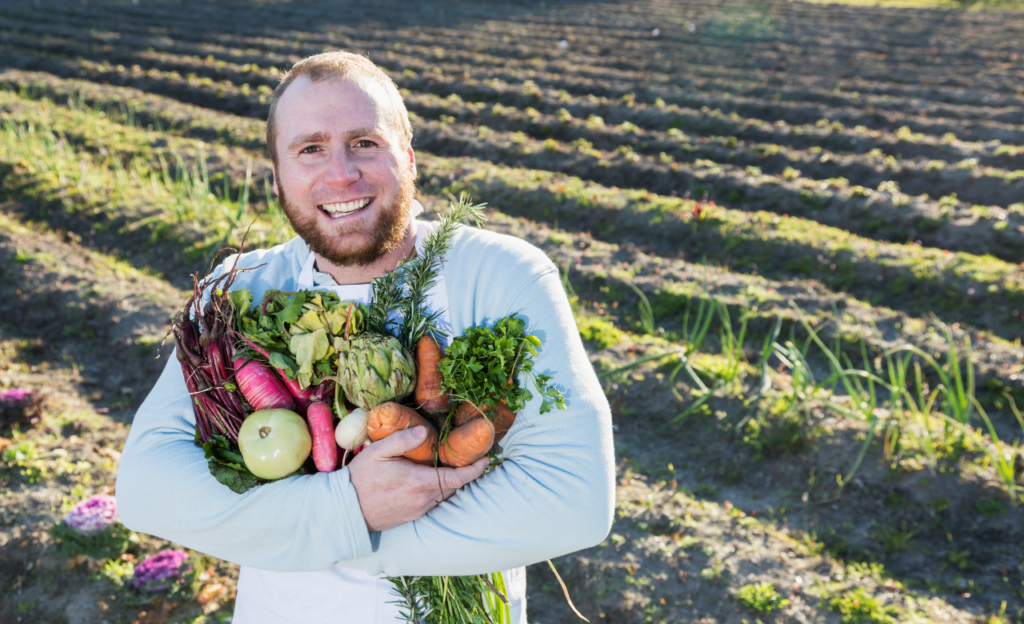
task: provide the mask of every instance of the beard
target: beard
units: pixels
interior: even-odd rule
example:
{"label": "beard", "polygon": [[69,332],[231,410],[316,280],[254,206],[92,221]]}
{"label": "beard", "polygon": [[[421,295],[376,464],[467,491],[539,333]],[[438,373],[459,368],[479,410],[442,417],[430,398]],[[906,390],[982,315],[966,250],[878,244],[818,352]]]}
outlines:
{"label": "beard", "polygon": [[367,266],[398,247],[403,242],[408,224],[415,191],[413,176],[406,173],[400,180],[396,195],[391,203],[380,207],[377,219],[369,233],[369,239],[365,244],[338,247],[335,238],[358,232],[342,226],[325,231],[318,226],[316,213],[305,215],[288,201],[283,186],[279,185],[279,198],[281,206],[296,233],[305,241],[311,250],[336,266]]}

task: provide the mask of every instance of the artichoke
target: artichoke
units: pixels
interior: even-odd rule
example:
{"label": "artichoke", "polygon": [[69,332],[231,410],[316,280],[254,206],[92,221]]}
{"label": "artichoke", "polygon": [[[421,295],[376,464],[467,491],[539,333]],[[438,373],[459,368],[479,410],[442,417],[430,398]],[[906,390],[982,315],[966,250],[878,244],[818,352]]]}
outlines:
{"label": "artichoke", "polygon": [[348,400],[359,407],[369,410],[386,401],[402,399],[413,392],[416,381],[416,371],[413,357],[403,349],[397,338],[370,333],[365,333],[347,340],[336,338],[334,346],[339,353],[339,373],[342,388]]}

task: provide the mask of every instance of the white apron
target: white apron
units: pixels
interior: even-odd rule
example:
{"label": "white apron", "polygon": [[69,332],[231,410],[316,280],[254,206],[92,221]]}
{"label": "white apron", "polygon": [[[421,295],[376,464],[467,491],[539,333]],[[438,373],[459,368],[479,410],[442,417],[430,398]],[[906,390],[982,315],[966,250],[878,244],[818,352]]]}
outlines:
{"label": "white apron", "polygon": [[[392,584],[382,575],[373,575],[361,570],[341,568],[310,572],[277,572],[242,566],[240,570],[237,596],[232,624],[392,624],[405,621],[400,614]],[[525,567],[504,572],[513,624],[526,624],[526,582]],[[451,341],[451,328],[447,293],[442,269],[434,286],[428,293],[428,310],[443,310],[438,323]],[[336,292],[341,299],[369,303],[371,293],[369,283],[316,288]],[[309,251],[298,280],[297,290],[314,289],[314,273],[315,255]],[[416,250],[422,254],[422,246],[432,227],[423,222],[414,220],[417,228]]]}

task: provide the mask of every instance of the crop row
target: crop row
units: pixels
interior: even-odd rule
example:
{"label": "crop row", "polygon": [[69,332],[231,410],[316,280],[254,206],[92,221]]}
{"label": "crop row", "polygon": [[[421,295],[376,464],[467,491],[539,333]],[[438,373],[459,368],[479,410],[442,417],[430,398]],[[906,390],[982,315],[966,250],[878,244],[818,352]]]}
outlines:
{"label": "crop row", "polygon": [[[478,65],[497,59],[496,65],[504,65],[505,60],[539,61],[556,66],[567,55],[550,44],[565,36],[572,40],[574,64],[564,63],[565,73],[573,73],[573,67],[585,70],[592,65],[611,72],[624,70],[649,74],[658,82],[663,77],[650,69],[668,63],[674,52],[686,61],[673,69],[673,74],[693,66],[694,53],[711,49],[739,61],[748,50],[720,37],[699,35],[671,36],[667,24],[665,36],[657,40],[639,37],[634,27],[607,19],[598,27],[585,24],[583,20],[563,14],[557,25],[525,15],[516,23],[485,23],[484,28],[458,31],[451,29],[403,29],[400,39],[416,55],[442,44],[442,48]],[[268,38],[261,18],[258,28],[247,28],[248,36],[230,35],[220,31],[217,37],[238,49],[255,48],[285,51],[301,55],[308,54],[310,45],[337,45],[340,41],[355,42],[374,52],[397,39],[390,30],[385,33],[360,26],[332,26],[329,32],[296,32],[294,41]],[[146,11],[115,9],[72,12],[68,17],[77,23],[94,24],[103,29],[122,23],[132,32],[159,23],[160,27],[178,26],[175,37],[191,37],[198,41],[209,40],[209,33],[198,33],[193,26],[192,17],[214,23],[226,18],[222,10],[199,7],[186,19],[177,11],[148,7]],[[840,46],[826,33],[810,31],[799,36],[799,44],[813,56],[848,56],[860,47],[872,52],[888,46],[871,35],[877,22],[861,29],[844,22],[844,36]],[[1013,46],[995,44],[995,38],[974,36],[972,58],[981,57],[994,63],[1012,59]],[[904,42],[892,51],[906,71],[916,53],[922,55],[924,69],[932,69],[936,45],[929,42],[918,50]],[[687,29],[697,21],[715,21],[720,7],[688,7],[706,15],[692,15],[678,23]],[[288,11],[265,10],[277,24],[292,21],[303,13],[290,7]],[[909,98],[920,99],[925,94],[944,93],[933,81],[926,87],[906,93]],[[962,100],[973,95],[968,90],[956,89],[938,99]],[[16,14],[23,19],[46,20],[50,15],[29,10]],[[736,70],[760,81],[761,77],[746,63],[739,62]],[[785,82],[797,82],[808,77],[808,72],[793,71]],[[835,16],[818,14],[816,21],[826,21],[825,28],[833,26]],[[957,57],[958,49],[949,45],[938,47],[943,52]],[[996,25],[990,19],[988,24],[969,24],[973,28],[991,30]],[[807,13],[779,6],[773,13]],[[996,71],[976,78],[985,81],[1000,73]],[[591,39],[603,43],[600,49],[588,44]],[[757,57],[765,54],[764,46],[753,51]],[[990,103],[981,95],[977,104],[985,106]],[[858,42],[856,35],[866,35],[870,41]],[[233,24],[244,30],[248,27],[236,19]],[[784,47],[788,40],[783,39],[777,47]],[[942,24],[952,32],[956,26]],[[897,88],[913,88],[896,83]],[[394,21],[390,14],[384,21]],[[658,51],[652,60],[651,50]]]}
{"label": "crop row", "polygon": [[[1015,324],[1020,318],[1010,314],[1018,305],[1014,300],[1019,267],[994,260],[907,245],[878,245],[833,228],[820,226],[803,219],[717,208],[715,212],[727,217],[718,242],[697,247],[715,250],[719,259],[749,269],[755,265],[762,271],[811,275],[834,287],[857,290],[879,297],[879,282],[889,279],[882,300],[906,298],[906,284],[931,291],[927,301],[951,313],[960,307],[970,306],[982,296],[1000,300],[1005,314],[991,315],[996,308],[985,310],[989,320],[979,326],[993,328],[1008,322]],[[654,199],[651,203],[662,214],[676,214],[673,223],[650,222],[652,217],[641,215],[639,229],[634,234],[666,253],[674,253],[690,237],[692,229],[678,216],[689,214],[694,203],[675,198],[658,198],[646,192],[631,192]],[[583,198],[581,207],[589,210],[573,210],[606,231],[624,232],[621,214],[616,210],[593,210],[596,201]],[[527,170],[526,177],[553,179],[555,174]],[[605,187],[577,179],[572,185],[585,184],[599,193],[608,191]],[[792,253],[780,254],[779,246],[798,245]],[[651,209],[643,205],[626,213],[641,214]],[[609,204],[628,205],[632,201],[616,201]],[[880,261],[871,257],[899,256]],[[884,276],[889,269],[896,269],[896,275]],[[837,257],[839,263],[820,259]],[[518,171],[502,167],[500,171]],[[785,258],[783,265],[779,265],[779,258]],[[921,267],[935,261],[934,266]]]}
{"label": "crop row", "polygon": [[[252,158],[247,171],[245,152],[215,146],[111,122],[105,114],[56,107],[45,101],[28,106],[10,93],[0,91],[0,108],[4,113],[4,122],[0,129],[0,159],[4,164],[4,194],[18,199],[20,209],[33,219],[50,221],[51,225],[87,235],[91,246],[139,256],[135,260],[158,271],[200,265],[223,245],[237,245],[250,221],[259,216],[249,233],[248,244],[262,246],[283,242],[292,236],[290,226],[275,202],[264,202],[262,210],[254,213],[253,196],[269,193],[269,187],[252,183]],[[242,164],[242,172],[234,171],[234,163]],[[228,179],[240,173],[241,180]]]}
{"label": "crop row", "polygon": [[709,192],[714,199],[731,207],[795,215],[878,239],[896,241],[917,240],[917,244],[976,253],[991,253],[1010,261],[1020,258],[1024,248],[1024,206],[1015,204],[1012,212],[997,208],[960,206],[955,194],[936,202],[902,193],[898,182],[884,181],[873,189],[851,184],[844,177],[821,180],[808,179],[791,166],[776,175],[768,175],[755,165],[741,167],[690,156],[678,160],[679,149],[649,157],[633,151],[628,143],[607,151],[597,150],[585,140],[568,143],[549,138],[540,142],[520,132],[501,132],[482,127],[418,120],[416,146],[431,152],[448,155],[467,155],[510,165],[567,173],[609,185],[646,189],[661,194],[686,194],[698,199]]}
{"label": "crop row", "polygon": [[[701,126],[712,125],[706,131],[758,140],[789,142],[807,147],[817,143],[846,153],[853,147],[860,151],[881,148],[909,157],[925,157],[937,160],[957,161],[973,157],[986,164],[1012,166],[1018,152],[1011,144],[967,142],[944,131],[943,136],[928,136],[911,125],[897,133],[860,127],[849,128],[839,120],[828,121],[823,129],[817,122],[828,117],[816,114],[808,116],[795,128],[779,120],[774,124],[762,118],[772,114],[762,108],[754,109],[750,118],[739,117],[733,107],[726,107],[722,118],[694,124],[697,109],[721,110],[717,101],[701,97],[685,100],[692,108],[671,102],[656,106],[658,96],[637,99],[630,91],[618,90],[616,97],[598,96],[589,82],[577,97],[562,88],[544,87],[530,77],[504,81],[491,70],[475,71],[460,65],[450,66],[446,72],[430,58],[411,57],[408,63],[394,63],[392,50],[374,59],[391,71],[393,77],[403,88],[453,93],[470,100],[497,101],[520,107],[531,106],[552,114],[563,108],[576,116],[600,115],[609,122],[620,123],[627,120],[643,128],[666,129],[681,124],[694,125],[693,131],[701,131]],[[132,65],[217,81],[224,80],[255,89],[274,86],[282,74],[273,64],[286,66],[299,57],[259,58],[245,64],[233,50],[205,43],[184,50],[187,54],[164,52],[142,52],[131,46],[125,47],[95,40],[72,30],[67,39],[54,39],[50,36],[30,37],[8,34],[8,40],[27,50],[37,46],[50,54],[84,55],[105,63]],[[800,103],[781,101],[770,104],[799,110]],[[870,102],[859,102],[860,107],[870,107]],[[76,42],[76,37],[86,37],[86,42]]]}
{"label": "crop row", "polygon": [[[110,115],[21,100],[9,94],[1,102],[7,118],[21,127],[32,125],[36,130],[13,135],[5,144],[4,161],[15,163],[9,192],[47,204],[59,201],[62,211],[88,215],[102,209],[101,221],[118,224],[117,234],[128,238],[118,243],[123,253],[140,244],[141,237],[130,233],[141,232],[150,243],[165,239],[180,247],[204,251],[225,239],[230,228],[240,226],[239,218],[227,219],[222,201],[204,205],[208,213],[189,212],[184,219],[173,185],[159,186],[142,166],[157,157],[162,150],[180,150],[192,156],[208,148],[200,142],[166,135],[165,148],[152,149],[157,133],[116,123]],[[562,265],[568,264],[597,291],[611,292],[608,299],[625,303],[632,301],[628,283],[644,290],[660,316],[667,316],[670,331],[674,319],[695,300],[711,297],[742,308],[758,310],[761,318],[780,313],[793,320],[795,312],[786,305],[791,300],[806,314],[827,315],[834,304],[842,312],[837,330],[844,335],[862,334],[880,351],[892,342],[885,334],[895,334],[895,340],[909,339],[941,349],[941,338],[929,324],[904,314],[864,304],[849,296],[835,295],[806,280],[775,281],[646,253],[630,242],[624,247],[555,229],[538,242]],[[422,188],[433,196],[466,189],[498,205],[508,214],[524,214],[527,206],[538,206],[544,222],[573,223],[569,213],[580,211],[570,203],[582,193],[596,200],[615,200],[620,193],[581,184],[540,178],[536,188],[510,177],[527,172],[504,169],[506,179],[499,183],[466,170],[467,162],[421,155],[420,166],[425,178]],[[1004,356],[1009,346],[989,336],[988,341],[1001,346],[984,360],[985,368],[1005,377],[1021,372],[1015,363],[1012,369]],[[279,224],[271,223],[257,228],[252,240],[259,245],[281,242]],[[544,189],[561,195],[562,211],[552,216],[553,197],[542,198]],[[224,164],[241,161],[237,153],[213,154]],[[713,214],[699,224],[699,229],[718,220]],[[127,181],[119,181],[119,171],[130,171]],[[637,208],[621,207],[618,212],[633,213]],[[111,164],[128,160],[126,169]],[[67,141],[67,148],[60,146],[55,136]],[[633,228],[628,225],[621,229],[628,235]],[[94,223],[83,229],[97,230]],[[983,342],[979,352],[987,353]]]}
{"label": "crop row", "polygon": [[[626,123],[648,130],[660,131],[681,127],[692,133],[730,136],[749,141],[789,144],[797,148],[825,147],[836,151],[862,153],[880,149],[903,158],[925,158],[932,169],[945,163],[960,163],[976,157],[979,164],[1008,167],[1024,166],[1024,149],[998,142],[967,142],[957,123],[958,135],[932,126],[888,124],[897,131],[877,130],[817,114],[799,116],[813,121],[793,125],[781,120],[770,122],[771,112],[756,106],[746,118],[738,114],[735,106],[718,107],[721,102],[694,95],[681,104],[654,97],[638,99],[631,91],[612,97],[595,95],[593,85],[588,83],[578,96],[553,83],[547,87],[523,76],[504,81],[491,70],[471,71],[460,64],[443,68],[418,56],[404,62],[393,61],[394,52],[388,51],[375,60],[389,70],[399,85],[411,92],[428,92],[459,96],[462,100],[505,104],[555,114],[564,109],[577,118],[601,117],[608,124]],[[138,47],[100,43],[84,35],[86,42],[78,41],[73,30],[66,39],[8,33],[3,36],[21,53],[46,52],[46,58],[28,62],[45,70],[63,56],[91,58],[102,67],[124,65],[189,77],[194,84],[218,89],[246,88],[259,92],[264,101],[282,73],[273,63],[298,59],[264,59],[244,64],[227,49],[207,44],[189,47],[188,52],[207,51],[206,55],[140,51]],[[796,110],[803,105],[797,101],[770,104]],[[73,61],[65,72],[79,69]],[[870,102],[860,102],[861,107],[871,108]],[[931,136],[917,130],[934,131]]]}
{"label": "crop row", "polygon": [[[939,247],[978,252],[993,250],[1002,258],[1018,258],[1022,235],[1018,204],[1008,211],[998,207],[963,204],[953,193],[937,202],[900,193],[900,182],[885,180],[872,189],[853,183],[841,176],[818,180],[805,177],[790,164],[777,175],[767,175],[759,165],[721,165],[700,155],[724,160],[735,154],[727,139],[689,143],[683,133],[661,133],[660,142],[646,148],[649,153],[660,146],[672,151],[649,156],[632,149],[643,139],[655,140],[651,133],[623,124],[613,129],[586,126],[595,124],[565,116],[545,116],[536,111],[523,112],[507,107],[491,107],[483,117],[495,126],[546,127],[548,135],[571,137],[578,128],[593,138],[602,137],[606,153],[596,149],[594,143],[580,136],[571,144],[550,138],[539,143],[521,132],[493,132],[490,125],[471,127],[453,123],[416,121],[417,146],[438,152],[477,155],[527,167],[559,170],[616,185],[642,187],[666,194],[691,190],[697,198],[709,191],[720,201],[789,214],[795,214],[889,240],[916,240]],[[110,82],[142,81],[149,91],[160,91],[219,109],[252,109],[258,96],[230,86],[226,89],[194,85],[181,78],[152,71],[145,73],[99,69]],[[445,101],[463,117],[480,112],[482,107],[452,97]],[[829,153],[808,152],[819,160],[832,160]],[[758,162],[762,157],[750,154],[745,162]],[[454,118],[439,114],[442,120]]]}
{"label": "crop row", "polygon": [[[421,188],[428,192],[467,191],[510,214],[593,232],[605,240],[631,244],[648,253],[667,258],[680,257],[682,249],[690,259],[703,259],[771,277],[805,276],[836,288],[860,294],[867,301],[917,313],[938,310],[946,319],[964,321],[1009,339],[1019,336],[1022,272],[1018,267],[962,253],[948,253],[906,245],[879,244],[805,220],[760,212],[748,213],[642,191],[624,191],[549,172],[502,167],[470,159],[448,159],[420,153]],[[54,106],[48,113],[52,123],[69,130],[90,128],[74,111]],[[150,137],[143,130],[128,128],[126,132],[140,134],[136,139],[109,145],[108,150],[143,149]],[[91,149],[98,151],[105,136],[118,136],[112,131],[93,131]],[[259,122],[239,119],[238,127]]]}
{"label": "crop row", "polygon": [[[644,85],[640,99],[652,103],[659,98],[672,106],[698,109],[703,107],[741,113],[764,120],[803,124],[827,118],[849,125],[880,126],[892,131],[905,125],[915,133],[935,135],[973,133],[976,137],[1020,142],[1013,124],[1024,120],[1024,111],[1003,100],[998,107],[981,107],[933,105],[922,111],[918,93],[904,98],[863,95],[850,83],[830,89],[826,94],[803,88],[790,91],[780,85],[765,85],[763,79],[748,80],[748,89],[737,88],[743,81],[736,76],[724,76],[720,79],[687,76],[687,66],[673,68],[672,74],[652,75],[650,71],[636,71],[620,75],[596,67],[590,76],[586,59],[566,61],[560,70],[542,62],[540,72],[528,66],[518,69],[507,68],[507,57],[471,52],[461,59],[459,53],[436,47],[384,44],[374,59],[393,70],[400,81],[411,82],[403,73],[461,75],[464,79],[497,81],[517,87],[502,96],[515,95],[519,85],[528,80],[542,88],[583,97],[594,95],[618,99]],[[193,37],[195,43],[187,44],[148,37],[124,37],[115,42],[101,40],[109,53],[125,45],[211,57],[217,61],[245,66],[286,66],[306,54],[321,50],[306,44],[286,55],[273,52],[251,54],[216,45],[193,33],[174,33],[179,38]],[[95,42],[98,38],[78,28],[58,28],[47,22],[38,24],[11,24],[17,30],[37,30],[37,37],[53,34]],[[333,40],[333,46],[352,44],[350,40]],[[879,111],[864,113],[874,107]],[[782,83],[798,82],[795,78]]]}
{"label": "crop row", "polygon": [[1020,308],[1024,306],[1024,269],[990,258],[900,244],[880,243],[807,220],[760,211],[750,212],[731,210],[680,198],[656,195],[644,190],[629,191],[610,188],[562,174],[492,165],[469,159],[451,159],[446,166],[454,180],[438,174],[438,181],[453,190],[464,190],[497,203],[510,214],[571,226],[578,231],[590,231],[607,241],[643,241],[638,245],[660,255],[690,257],[698,255],[736,270],[776,277],[798,275],[816,279],[833,289],[852,293],[875,305],[886,305],[919,314],[932,311],[947,319],[967,322],[1012,340],[1021,334]]}
{"label": "crop row", "polygon": [[[778,313],[796,330],[803,317],[822,325],[823,335],[865,341],[877,353],[910,337],[924,346],[944,351],[943,339],[935,324],[864,304],[851,297],[836,296],[809,280],[774,282],[760,277],[738,275],[725,270],[647,254],[632,244],[615,245],[523,220],[513,221],[496,212],[495,219],[510,225],[513,233],[538,243],[558,263],[585,296],[581,298],[587,312],[580,319],[581,334],[600,348],[619,344],[619,352],[666,352],[678,338],[680,316],[700,301],[723,301],[739,314],[752,314],[751,330],[763,334]],[[231,206],[212,198],[182,197],[175,185],[160,181],[155,171],[144,168],[165,149],[148,147],[155,133],[130,126],[119,127],[112,116],[82,108],[65,109],[42,102],[25,102],[8,95],[2,104],[9,122],[4,129],[3,160],[14,164],[5,185],[11,198],[37,204],[25,212],[82,233],[109,230],[112,223],[119,225],[114,252],[128,256],[143,246],[184,247],[186,257],[237,238],[240,216],[230,217]],[[992,388],[1017,388],[1014,377],[1023,371],[1017,349],[989,336],[978,345],[983,377]],[[422,184],[427,205],[441,203],[444,196],[463,189],[458,180],[444,187],[436,181],[461,162],[421,154],[420,168],[429,179]],[[630,293],[635,288],[645,292],[657,318],[653,337],[642,337],[637,316],[628,312],[638,301]],[[144,253],[133,256],[133,262],[178,271],[182,265],[166,258],[178,252],[161,252],[155,260]],[[265,245],[283,241],[288,229],[265,223],[256,242]],[[207,145],[171,136],[166,148],[203,152]],[[495,197],[500,209],[514,214],[523,208],[503,197]],[[695,361],[715,370],[714,356],[695,355]],[[211,195],[208,180],[195,180],[206,194]],[[220,153],[221,158],[238,163],[237,154]],[[971,336],[964,329],[953,329],[962,341]],[[238,215],[248,212],[240,201]],[[235,178],[229,164],[226,179]],[[197,237],[203,244],[186,245]],[[601,318],[618,318],[615,324]],[[148,242],[137,234],[148,233]],[[76,226],[75,217],[86,219]],[[494,196],[484,190],[480,197]]]}
{"label": "crop row", "polygon": [[[9,265],[15,281],[6,285],[13,294],[15,284],[22,290],[19,304],[8,309],[24,311],[46,306],[45,315],[36,314],[59,324],[81,323],[80,316],[90,318],[90,327],[98,334],[85,340],[78,333],[65,339],[64,357],[69,361],[69,350],[73,356],[99,344],[115,346],[131,361],[140,365],[127,379],[120,382],[140,392],[158,371],[151,357],[139,353],[146,347],[152,348],[152,336],[162,334],[159,322],[180,303],[184,294],[173,292],[159,280],[133,271],[122,263],[95,253],[84,253],[79,249],[58,243],[54,233],[24,226],[0,215],[0,231],[17,233],[17,243],[8,235],[0,235],[0,255],[20,258]],[[615,536],[605,545],[584,554],[586,562],[601,561],[625,577],[625,571],[611,566],[627,552],[632,557],[648,547],[656,564],[679,565],[680,560],[693,569],[686,573],[698,575],[706,555],[709,565],[715,548],[730,566],[730,574],[737,575],[743,561],[759,559],[775,551],[791,552],[802,549],[794,539],[796,522],[791,523],[788,530],[780,532],[772,520],[758,520],[727,505],[724,510],[712,502],[698,502],[674,488],[658,493],[663,484],[651,489],[638,487],[645,477],[635,473],[642,468],[632,460],[633,454],[628,450],[629,464],[623,475],[625,489],[630,503],[620,506]],[[625,430],[640,419],[631,419],[628,407],[637,403],[633,398],[641,384],[632,380],[616,388],[608,388],[609,399],[616,405],[615,417],[620,429],[620,441],[631,438]],[[113,342],[124,329],[124,323],[118,326],[116,319],[126,308],[135,322],[146,321],[146,329],[154,333],[147,336],[135,335],[135,348],[126,349],[123,341]],[[738,537],[761,545],[766,540],[778,542],[771,551],[753,553],[747,549],[737,558],[735,552],[727,556],[727,541]],[[683,516],[680,507],[686,510],[686,541],[681,541],[678,536],[663,535],[662,525],[669,526],[666,514],[678,514],[681,525]],[[557,564],[572,587],[584,587],[587,579],[579,577],[578,563],[562,559]],[[587,601],[580,606],[587,612],[597,612],[599,604],[610,601],[606,591],[596,594],[589,592],[577,598]],[[619,578],[602,568],[602,574],[596,581],[602,590],[619,591]],[[107,292],[111,280],[96,277],[95,273],[107,273],[112,268],[125,282],[113,292]],[[729,457],[736,454],[746,458],[750,452],[745,450],[737,435],[731,434]],[[810,566],[827,570],[824,575],[815,574],[812,578],[830,582],[827,575],[846,568],[840,561],[826,566]],[[939,599],[926,600],[922,598],[919,604],[927,604],[934,614],[938,608],[951,612],[953,607]],[[686,470],[684,462],[692,464],[702,455],[699,449],[693,449],[684,460],[675,460],[680,473]],[[887,596],[882,582],[868,578],[857,581],[858,587],[868,582],[871,590]],[[918,594],[900,587],[899,593],[891,592],[894,602]],[[631,573],[628,578],[651,578],[653,568],[645,567],[646,572]],[[687,427],[687,440],[702,435],[698,427]],[[108,380],[106,388],[111,394],[120,395],[120,387]],[[824,488],[809,488],[815,501],[825,495]],[[755,460],[749,464],[767,472],[773,468]],[[706,431],[706,436],[725,437],[726,431]],[[827,599],[821,597],[821,616],[826,618]],[[129,400],[119,399],[112,407],[116,409],[127,404]],[[59,437],[48,440],[47,449],[60,442]],[[49,362],[56,372],[61,363],[52,358]],[[663,386],[650,384],[660,393],[669,394]],[[80,310],[73,305],[51,305],[55,302],[81,304]],[[840,596],[839,584],[827,590]],[[663,613],[681,614],[684,610],[680,607]],[[27,440],[41,441],[30,431]],[[78,422],[78,433],[94,441],[81,431],[83,424]],[[681,435],[673,434],[670,439],[677,444]],[[859,568],[850,566],[849,578],[857,578],[852,571]],[[670,468],[669,478],[675,479],[675,469]],[[59,254],[60,260],[43,249]],[[761,518],[762,510],[759,506],[756,517]],[[593,603],[595,594],[602,600]],[[645,457],[650,461],[654,452]],[[50,481],[49,486],[61,485]],[[625,541],[622,532],[630,537]],[[876,451],[869,458],[875,460]],[[814,561],[820,561],[813,552]],[[622,541],[630,545],[623,548]]]}

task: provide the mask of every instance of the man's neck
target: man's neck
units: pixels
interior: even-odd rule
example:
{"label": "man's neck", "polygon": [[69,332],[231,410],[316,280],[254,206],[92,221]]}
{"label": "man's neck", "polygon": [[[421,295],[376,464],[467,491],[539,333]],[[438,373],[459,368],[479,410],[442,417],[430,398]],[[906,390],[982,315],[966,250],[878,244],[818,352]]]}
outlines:
{"label": "man's neck", "polygon": [[315,254],[317,270],[329,274],[338,285],[365,284],[395,269],[403,259],[409,258],[415,254],[416,229],[414,220],[410,219],[405,235],[401,244],[393,250],[385,254],[369,265],[335,265],[319,254]]}

